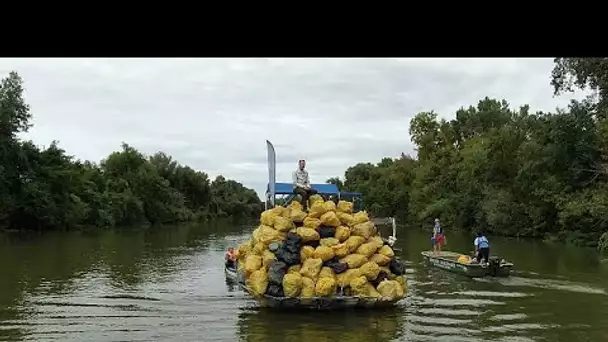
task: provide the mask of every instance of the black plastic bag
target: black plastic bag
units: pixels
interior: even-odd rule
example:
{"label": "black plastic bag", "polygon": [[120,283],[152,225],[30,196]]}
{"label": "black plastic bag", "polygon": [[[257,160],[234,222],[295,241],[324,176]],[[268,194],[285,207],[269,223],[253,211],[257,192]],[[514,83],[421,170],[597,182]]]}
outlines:
{"label": "black plastic bag", "polygon": [[282,285],[283,278],[285,275],[288,267],[286,263],[279,261],[274,261],[270,263],[268,273],[269,280],[269,284]]}
{"label": "black plastic bag", "polygon": [[335,274],[340,274],[348,270],[348,264],[344,263],[338,263],[340,262],[333,264],[329,267],[334,271]]}
{"label": "black plastic bag", "polygon": [[398,276],[405,274],[406,268],[405,269],[405,264],[398,258],[393,258],[390,263],[389,266],[390,272]]}
{"label": "black plastic bag", "polygon": [[268,288],[267,286],[266,295],[268,295],[274,297],[284,297],[284,292],[282,286],[283,285],[269,284]]}
{"label": "black plastic bag", "polygon": [[286,251],[282,254],[282,256],[281,260],[288,266],[291,266],[300,264],[300,254],[298,253],[294,253]]}
{"label": "black plastic bag", "polygon": [[277,260],[282,262],[288,266],[292,266],[300,263],[300,254],[291,252],[284,248],[281,249],[275,253]]}
{"label": "black plastic bag", "polygon": [[371,282],[370,283],[375,287],[377,287],[383,280],[388,279],[388,274],[384,271],[381,270],[379,273],[377,278]]}
{"label": "black plastic bag", "polygon": [[300,248],[299,245],[300,244],[290,243],[288,242],[284,244],[282,248],[286,251],[290,253],[299,253]]}
{"label": "black plastic bag", "polygon": [[312,241],[309,241],[304,244],[310,246],[314,248],[315,248],[319,246],[320,245],[320,241],[316,240]]}
{"label": "black plastic bag", "polygon": [[336,232],[336,229],[332,227],[325,226],[321,226],[319,230],[320,239],[321,238],[325,238],[334,237]]}
{"label": "black plastic bag", "polygon": [[348,264],[342,263],[339,262],[337,258],[334,258],[330,260],[326,262],[325,262],[323,266],[331,268],[334,272],[335,274],[339,274],[344,272],[349,269],[348,268]]}
{"label": "black plastic bag", "polygon": [[331,267],[332,264],[340,262],[339,261],[337,257],[335,257],[331,259],[324,262],[323,265],[325,267]]}
{"label": "black plastic bag", "polygon": [[296,245],[299,247],[302,241],[302,239],[298,234],[292,233],[288,233],[286,236],[286,240],[284,240],[288,243]]}

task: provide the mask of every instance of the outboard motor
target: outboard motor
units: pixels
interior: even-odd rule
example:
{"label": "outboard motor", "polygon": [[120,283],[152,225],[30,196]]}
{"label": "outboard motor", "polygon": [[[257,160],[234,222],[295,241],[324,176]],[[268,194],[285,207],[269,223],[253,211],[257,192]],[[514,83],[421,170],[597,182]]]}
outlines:
{"label": "outboard motor", "polygon": [[497,275],[500,267],[500,259],[496,257],[490,257],[489,263],[488,264],[489,274],[494,277],[495,276]]}

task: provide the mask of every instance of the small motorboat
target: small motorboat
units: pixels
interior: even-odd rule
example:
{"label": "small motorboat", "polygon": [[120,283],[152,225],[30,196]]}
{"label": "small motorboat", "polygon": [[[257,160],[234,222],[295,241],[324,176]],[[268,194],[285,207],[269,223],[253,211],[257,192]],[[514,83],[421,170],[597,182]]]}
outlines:
{"label": "small motorboat", "polygon": [[468,263],[462,263],[457,260],[464,254],[447,251],[443,251],[436,254],[432,251],[423,251],[421,253],[426,261],[431,265],[454,273],[460,274],[474,278],[489,276],[496,277],[508,277],[513,269],[514,264],[506,261],[497,257],[491,257],[488,263],[478,263],[475,261]]}
{"label": "small motorboat", "polygon": [[237,283],[240,285],[245,285],[244,276],[238,269],[238,262],[239,261],[235,262],[234,266],[228,266],[224,261],[224,266],[225,276],[227,281],[233,283]]}
{"label": "small motorboat", "polygon": [[225,275],[227,279],[233,281],[233,282],[237,282],[238,278],[238,272],[236,266],[237,265],[231,266],[229,266],[225,263],[224,267]]}

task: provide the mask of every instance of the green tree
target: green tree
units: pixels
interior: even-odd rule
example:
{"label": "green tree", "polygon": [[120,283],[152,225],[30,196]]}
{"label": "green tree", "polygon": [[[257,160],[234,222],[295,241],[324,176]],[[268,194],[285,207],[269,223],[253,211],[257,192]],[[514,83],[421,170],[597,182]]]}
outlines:
{"label": "green tree", "polygon": [[143,224],[159,224],[181,222],[196,219],[209,219],[217,217],[230,217],[236,219],[245,219],[256,217],[261,209],[261,202],[254,191],[233,180],[227,180],[220,176],[211,184],[206,173],[179,164],[161,151],[150,157],[123,142],[121,151],[113,152],[98,164],[86,161],[79,161],[69,155],[54,142],[48,148],[40,149],[32,141],[20,141],[16,135],[31,127],[30,121],[32,117],[28,106],[23,99],[23,82],[17,73],[13,72],[0,82],[0,226],[15,229],[71,229],[87,226],[125,226]]}

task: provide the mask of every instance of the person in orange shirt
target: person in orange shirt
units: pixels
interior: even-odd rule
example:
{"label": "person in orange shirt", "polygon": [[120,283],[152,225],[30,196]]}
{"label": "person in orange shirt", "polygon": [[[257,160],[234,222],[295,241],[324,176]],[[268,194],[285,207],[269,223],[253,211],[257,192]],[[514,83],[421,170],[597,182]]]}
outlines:
{"label": "person in orange shirt", "polygon": [[237,257],[236,253],[234,249],[235,248],[229,248],[227,254],[226,252],[225,257],[226,267],[233,268],[236,266],[235,264]]}

